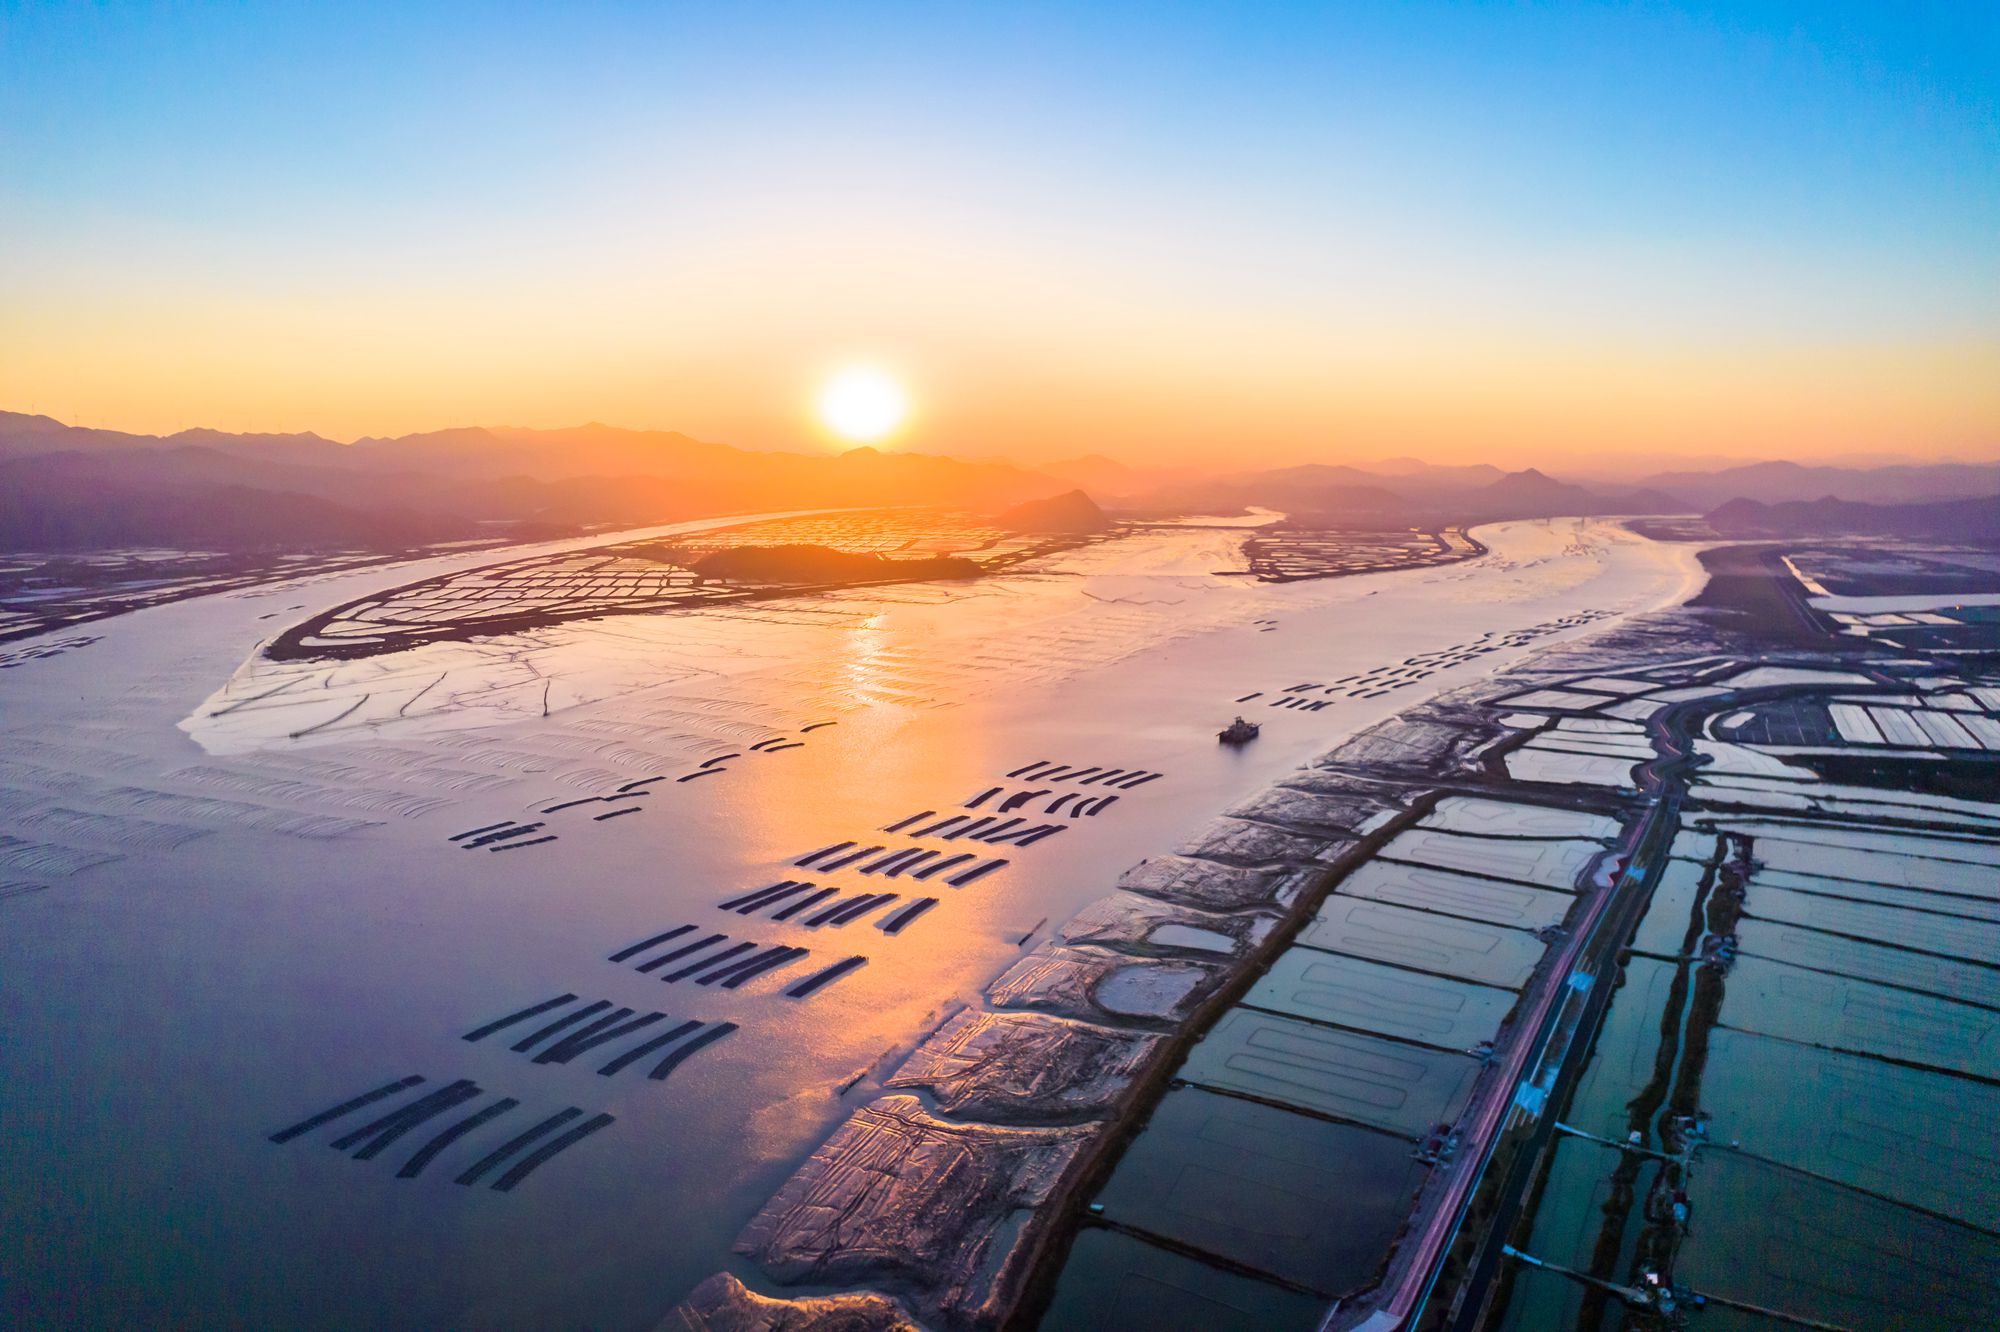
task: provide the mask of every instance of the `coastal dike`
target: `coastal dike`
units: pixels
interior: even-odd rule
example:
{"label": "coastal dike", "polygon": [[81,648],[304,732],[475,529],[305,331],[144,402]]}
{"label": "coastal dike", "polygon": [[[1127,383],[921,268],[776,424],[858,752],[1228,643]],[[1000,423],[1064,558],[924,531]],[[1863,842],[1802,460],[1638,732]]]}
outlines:
{"label": "coastal dike", "polygon": [[[1771,742],[1801,739],[1829,765],[1863,761],[1826,722],[1859,699],[1907,700],[1914,675],[1948,691],[1930,667],[1822,636],[1813,651],[1740,632],[1743,621],[1713,599],[1569,641],[1374,727],[1307,764],[1165,854],[1142,861],[927,1038],[776,1192],[736,1242],[744,1267],[712,1276],[664,1321],[663,1328],[1070,1329],[1109,1324],[1319,1329],[1478,1326],[1518,1297],[1507,1239],[1527,1236],[1555,1146],[1672,1166],[1636,1186],[1652,1217],[1699,1188],[1691,1162],[1709,1129],[1701,1072],[1744,1039],[1717,1029],[1738,948],[1761,948],[1801,886],[1781,875],[1758,892],[1764,865],[1794,862],[1791,837],[1852,838],[1868,786],[1827,786]],[[1680,977],[1659,1002],[1683,1009],[1681,1054],[1662,1053],[1660,1085],[1631,1090],[1638,1118],[1590,1148],[1563,1116],[1618,1011],[1658,1025],[1626,978],[1664,964]],[[1962,842],[2000,809],[1967,806],[1938,854],[2000,862],[2000,841]],[[1571,1283],[1583,1298],[1649,1308],[1658,1296],[1577,1266]],[[1760,1304],[1714,1270],[1697,1298],[1811,1321],[1797,1303]],[[1681,1240],[1670,1219],[1645,1232],[1637,1258],[1671,1268]],[[1926,1207],[1963,1214],[1970,1189],[1927,1183]],[[1975,1235],[1948,1245],[1980,1270],[2000,1254]],[[1986,706],[1965,692],[1942,710],[1980,721]],[[1968,1052],[1955,1067],[1989,1077],[1990,1058]],[[1775,807],[1800,831],[1758,824]],[[1763,1018],[1788,1031],[1808,1016]]]}

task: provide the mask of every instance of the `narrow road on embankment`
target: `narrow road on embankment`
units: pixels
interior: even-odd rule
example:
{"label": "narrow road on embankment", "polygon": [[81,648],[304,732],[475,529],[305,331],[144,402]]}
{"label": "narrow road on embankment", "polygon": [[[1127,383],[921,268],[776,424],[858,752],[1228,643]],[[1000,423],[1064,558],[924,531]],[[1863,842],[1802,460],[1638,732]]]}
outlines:
{"label": "narrow road on embankment", "polygon": [[[1415,1252],[1398,1285],[1361,1326],[1373,1329],[1412,1326],[1433,1296],[1447,1256],[1459,1238],[1469,1210],[1505,1144],[1506,1165],[1489,1220],[1470,1257],[1470,1272],[1456,1294],[1455,1330],[1468,1332],[1477,1327],[1508,1236],[1513,1231],[1553,1135],[1557,1112],[1574,1090],[1616,987],[1603,981],[1645,912],[1678,826],[1685,771],[1693,760],[1686,719],[1700,710],[1692,704],[1669,709],[1652,723],[1662,756],[1641,768],[1641,790],[1651,789],[1656,798],[1643,815],[1618,883],[1598,895],[1559,956],[1532,1011],[1523,1018],[1524,1038],[1515,1043],[1460,1150],[1476,1154],[1476,1162],[1456,1179],[1421,1228]],[[1544,1091],[1517,1142],[1505,1143],[1504,1119],[1530,1086]]]}

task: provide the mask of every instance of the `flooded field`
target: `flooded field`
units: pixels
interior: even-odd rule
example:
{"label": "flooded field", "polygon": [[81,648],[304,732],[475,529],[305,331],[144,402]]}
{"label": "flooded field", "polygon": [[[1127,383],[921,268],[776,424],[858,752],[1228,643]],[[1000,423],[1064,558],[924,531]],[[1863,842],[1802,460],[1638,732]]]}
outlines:
{"label": "flooded field", "polygon": [[[1223,1310],[1217,1325],[1484,1327],[1962,1327],[1992,1323],[2000,1164],[1983,1131],[2000,1078],[2000,955],[1990,946],[2000,865],[2000,784],[1983,751],[1953,742],[2000,712],[1999,678],[1860,651],[1779,651],[1679,611],[1632,621],[1430,702],[1316,761],[1312,776],[1234,812],[1296,829],[1339,818],[1366,841],[1331,874],[1330,892],[1254,963],[1239,995],[1193,1042],[1081,1221],[1214,1266],[1211,1282],[1174,1265],[1176,1288]],[[1418,1167],[1396,1196],[1365,1184],[1389,1153],[1376,1137],[1331,1143],[1319,1166],[1356,1172],[1352,1190],[1297,1173],[1301,1212],[1377,1237],[1377,1266],[1338,1286],[1289,1260],[1288,1198],[1205,1194],[1203,1228],[1182,1221],[1177,1200],[1116,1189],[1129,1161],[1173,1160],[1183,1131],[1167,1107],[1193,1089],[1311,1120],[1398,1137]],[[1140,1248],[1079,1244],[1048,1292],[1043,1327],[1074,1327],[1083,1286],[1140,1289],[1165,1260]],[[1962,729],[1924,728],[1922,745],[1890,767],[1830,723],[1832,700],[1950,714]],[[1319,1321],[1259,1308],[1240,1281],[1327,1297]],[[1367,812],[1388,802],[1408,809],[1384,823]]]}
{"label": "flooded field", "polygon": [[[290,577],[320,576],[339,571],[388,565],[394,557],[367,550],[281,555],[223,551],[135,548],[73,553],[13,553],[0,558],[0,644],[19,644],[0,649],[0,668],[47,655],[51,649],[95,640],[87,633],[75,632],[80,625],[184,599],[255,587]],[[503,543],[491,539],[440,543],[429,549],[438,555],[457,549],[491,549]]]}
{"label": "flooded field", "polygon": [[[1697,779],[1672,855],[1657,875],[1589,1067],[1566,1109],[1531,1221],[1513,1241],[1528,1256],[1511,1270],[1500,1322],[1506,1328],[1657,1326],[1658,1313],[1631,1313],[1646,1289],[1674,1288],[1687,1325],[1946,1329],[1993,1325],[2000,1315],[2000,1159],[1989,1128],[2000,1099],[2000,958],[1992,938],[2000,856],[2000,803],[1916,800],[1899,790],[1822,782],[1807,764],[1840,751],[1838,739],[1819,747],[1714,748],[1717,771],[1757,771],[1764,776]],[[1719,726],[1740,735],[1813,706],[1797,696],[1730,713]],[[1832,691],[1860,678],[1764,675],[1760,682]],[[1931,700],[1969,692],[1985,685],[1939,677],[1925,682]],[[1968,789],[2000,790],[1990,770],[1968,773]]]}
{"label": "flooded field", "polygon": [[[968,573],[999,571],[1022,560],[1080,544],[1081,537],[1032,536],[1000,530],[971,515],[919,510],[797,515],[547,553],[426,578],[333,608],[287,628],[265,650],[282,660],[348,659],[379,656],[434,643],[529,630],[612,615],[645,614],[767,599],[784,591],[707,578],[693,568],[705,555],[752,546],[808,546],[851,554],[907,559],[966,556]],[[885,565],[880,581],[895,581],[897,565]]]}
{"label": "flooded field", "polygon": [[[1226,533],[1158,530],[1021,563],[968,587],[916,584],[684,612],[587,620],[344,661],[271,662],[254,651],[278,626],[484,561],[466,557],[175,603],[102,623],[99,640],[6,672],[0,778],[9,811],[0,863],[10,996],[0,1209],[47,1242],[5,1261],[18,1321],[164,1323],[230,1309],[243,1325],[647,1327],[711,1272],[751,1272],[731,1244],[813,1149],[885,1090],[925,1035],[970,1011],[1004,972],[1031,1008],[1061,980],[1037,952],[1136,861],[1161,855],[1313,754],[1433,693],[1690,590],[1690,558],[1603,524],[1562,521],[1481,529],[1487,558],[1406,572],[1274,585],[1243,578]],[[1331,1032],[1348,1048],[1391,1059],[1416,1094],[1372,1113],[1403,1154],[1461,1098],[1477,1062],[1460,1053]],[[1256,1050],[1325,1048],[1329,1029],[1275,1010],[1255,1017],[1225,1078],[1272,1076]],[[1443,867],[1465,820],[1454,815],[1406,847],[1405,888],[1441,878],[1563,901],[1547,887],[1498,885]],[[1504,996],[1511,964],[1470,938],[1401,929],[1393,915],[1350,921],[1403,948],[1449,946]],[[1172,1013],[1180,995],[1113,966],[1091,993],[1129,1013]],[[1300,1095],[1352,1097],[1345,1054],[1317,1074],[1307,1054]],[[1255,714],[1265,733],[1248,751],[1217,746],[1213,732],[1234,710]],[[1332,988],[1414,1015],[1429,1011],[1343,975]],[[1404,1187],[1387,1165],[1366,1187],[1387,1198]],[[907,1116],[883,1133],[934,1133]],[[1388,882],[1369,901],[1408,906]]]}
{"label": "flooded field", "polygon": [[1784,563],[1810,598],[1811,607],[1824,613],[1848,635],[1869,639],[1888,647],[1949,657],[2000,651],[2000,559],[1991,550],[1899,544],[1805,549],[1789,553]]}

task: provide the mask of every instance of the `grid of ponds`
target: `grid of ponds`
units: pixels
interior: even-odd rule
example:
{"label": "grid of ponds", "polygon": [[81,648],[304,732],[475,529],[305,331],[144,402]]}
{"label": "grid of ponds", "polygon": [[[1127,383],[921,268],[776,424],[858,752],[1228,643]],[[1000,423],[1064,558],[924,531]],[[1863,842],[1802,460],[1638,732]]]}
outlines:
{"label": "grid of ponds", "polygon": [[2000,1045],[2000,952],[1992,927],[2000,894],[2000,831],[1943,833],[1894,824],[1696,812],[1655,892],[1585,1078],[1570,1105],[1532,1223],[1515,1243],[1551,1268],[1516,1267],[1500,1328],[1619,1327],[1630,1314],[1614,1290],[1658,1283],[1707,1299],[1700,1326],[1780,1327],[1788,1318],[1853,1328],[1960,1328],[2000,1326]]}
{"label": "grid of ponds", "polygon": [[[1092,1221],[1073,1247],[1042,1321],[1044,1330],[1102,1326],[1108,1310],[1158,1306],[1165,1326],[1304,1329],[1318,1326],[1328,1302],[1375,1282],[1433,1167],[1455,1151],[1458,1122],[1493,1049],[1555,936],[1544,928],[1568,914],[1582,880],[1621,829],[1613,818],[1571,809],[1462,796],[1446,798],[1337,885],[1313,920],[1188,1053],[1165,1096],[1125,1150],[1088,1209]],[[1426,894],[1439,875],[1465,886],[1457,896]],[[1543,909],[1525,912],[1516,899],[1534,900]]]}

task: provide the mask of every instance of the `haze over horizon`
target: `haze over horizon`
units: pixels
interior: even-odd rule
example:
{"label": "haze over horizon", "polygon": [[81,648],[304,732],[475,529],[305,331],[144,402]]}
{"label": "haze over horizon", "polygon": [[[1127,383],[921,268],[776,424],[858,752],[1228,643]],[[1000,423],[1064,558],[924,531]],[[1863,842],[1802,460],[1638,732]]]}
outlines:
{"label": "haze over horizon", "polygon": [[549,428],[596,420],[758,449],[842,448],[813,419],[814,388],[846,363],[881,364],[908,388],[912,414],[882,447],[1030,462],[1101,452],[1136,466],[1263,466],[1391,458],[1562,467],[1568,459],[1714,458],[1993,457],[2000,441],[2000,138],[1993,25],[1968,7],[1761,4],[1533,10],[1423,4],[1381,13],[1014,8],[944,14],[915,6],[696,14],[620,4],[485,22],[471,9],[12,9],[0,58],[0,283],[0,405],[108,430],[312,431],[340,440],[496,422]]}
{"label": "haze over horizon", "polygon": [[[1500,472],[1540,472],[1575,479],[1631,483],[1670,473],[1714,473],[1726,477],[1744,468],[1778,463],[1870,473],[1876,469],[1929,464],[1978,465],[2000,462],[2000,443],[1990,448],[1925,457],[1889,450],[1813,454],[1798,458],[1712,453],[1556,453],[1542,449],[1502,454],[1504,465],[1473,457],[1454,464],[1416,453],[1359,454],[1328,447],[1272,469],[1330,467],[1377,475],[1389,481],[1405,474],[1485,468]],[[801,438],[743,451],[811,457],[870,452],[921,455],[1014,467],[1030,472],[1052,467],[1058,477],[1083,467],[1094,470],[1127,469],[1136,477],[1219,478],[1262,472],[1218,456],[1203,456],[1181,463],[1154,463],[1138,451],[1118,452],[1086,446],[1077,448],[1035,447],[954,450],[932,441],[904,437],[867,442],[833,439],[824,427]],[[396,436],[356,436],[342,439],[316,430],[226,432],[203,424],[169,432],[129,432],[135,436],[188,444],[290,437],[346,446],[390,443],[481,432],[507,437],[639,439],[674,437],[704,448],[738,449],[726,440],[701,439],[671,428],[640,428],[599,420],[538,426],[467,422]],[[57,427],[113,434],[124,433],[84,422],[55,421]],[[17,430],[0,432],[17,445],[37,437]],[[0,423],[30,417],[0,407]]]}

